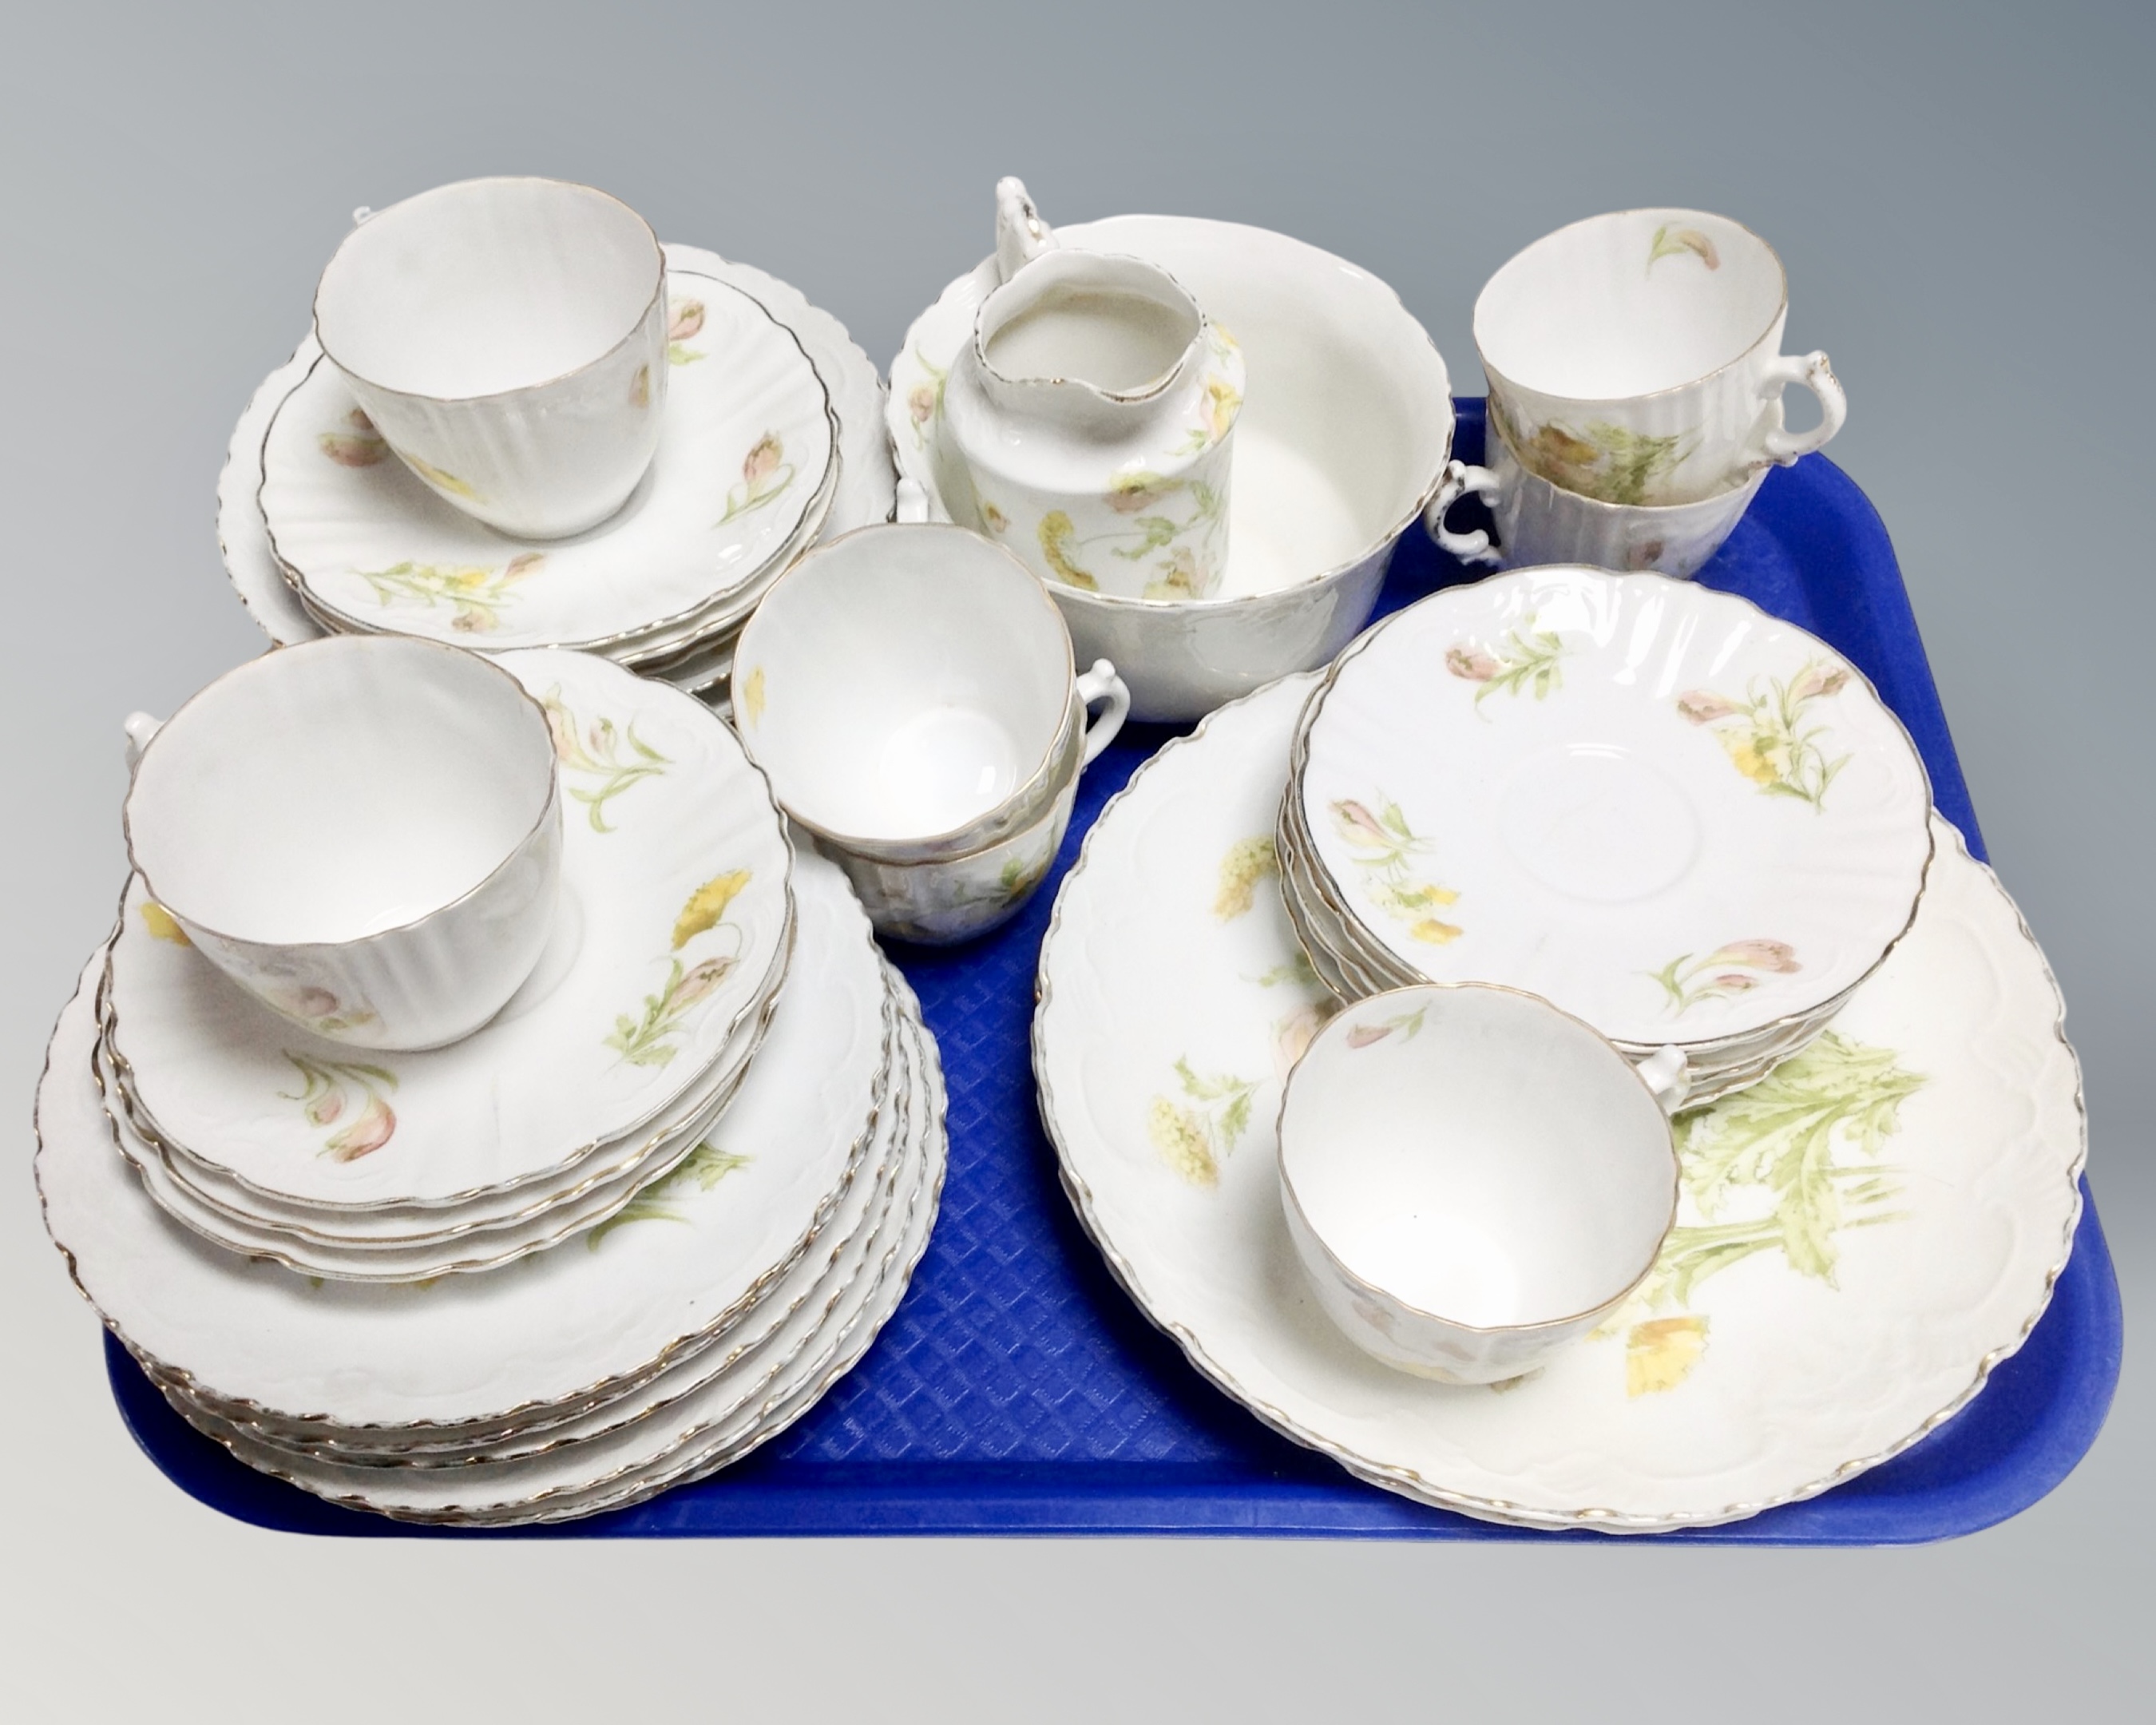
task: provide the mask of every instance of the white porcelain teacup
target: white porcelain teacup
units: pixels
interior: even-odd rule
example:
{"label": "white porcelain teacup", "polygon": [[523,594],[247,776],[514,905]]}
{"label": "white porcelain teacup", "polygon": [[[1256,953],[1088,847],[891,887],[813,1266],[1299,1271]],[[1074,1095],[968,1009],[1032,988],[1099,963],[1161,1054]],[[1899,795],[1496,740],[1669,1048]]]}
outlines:
{"label": "white porcelain teacup", "polygon": [[1680,1098],[1661,1056],[1637,1067],[1589,1026],[1533,995],[1492,985],[1428,984],[1380,993],[1343,1008],[1313,1039],[1288,1078],[1279,1117],[1280,1182],[1287,1229],[1321,1307],[1355,1344],[1394,1368],[1454,1384],[1495,1383],[1529,1372],[1610,1316],[1649,1273],[1675,1220],[1679,1170],[1666,1108]]}
{"label": "white porcelain teacup", "polygon": [[[1738,485],[1696,502],[1659,506],[1609,503],[1567,490],[1527,470],[1494,419],[1486,431],[1485,467],[1451,460],[1424,522],[1439,547],[1465,562],[1504,568],[1553,564],[1581,564],[1623,572],[1652,570],[1679,578],[1689,578],[1709,561],[1743,518],[1766,475],[1763,467]],[[1471,493],[1489,504],[1496,531],[1455,531],[1445,524],[1453,505]]]}
{"label": "white porcelain teacup", "polygon": [[943,401],[952,449],[967,483],[953,502],[955,517],[1009,547],[1042,579],[1083,590],[1145,599],[1204,599],[1216,593],[1227,567],[1233,434],[1245,393],[1241,352],[1166,269],[1137,257],[1056,249],[1036,218],[1040,249],[984,300],[950,372]]}
{"label": "white porcelain teacup", "polygon": [[[1502,426],[1523,463],[1555,485],[1610,503],[1663,506],[1699,501],[1739,485],[1767,465],[1790,463],[1830,441],[1845,419],[1845,399],[1824,352],[1784,357],[1779,348],[1788,311],[1786,275],[1767,242],[1732,219],[1697,211],[1665,208],[1591,217],[1544,237],[1512,258],[1486,285],[1474,307],[1474,336],[1487,376],[1491,424]],[[1814,392],[1823,412],[1820,424],[1804,434],[1784,429],[1782,393],[1794,382]]]}
{"label": "white porcelain teacup", "polygon": [[[737,728],[787,813],[835,850],[894,865],[948,860],[1007,840],[1030,829],[1064,788],[1060,773],[1075,746],[1080,768],[1111,741],[1127,712],[1128,692],[1105,660],[1077,676],[1067,629],[1040,583],[1009,553],[957,526],[909,524],[860,528],[814,550],[779,578],[742,633],[731,686]],[[1073,737],[1077,714],[1097,702],[1106,710],[1080,737]]]}
{"label": "white porcelain teacup", "polygon": [[134,777],[123,814],[130,855],[157,908],[151,932],[186,941],[270,1009],[314,1034],[357,1046],[402,1050],[439,1046],[472,1033],[495,1014],[533,970],[552,930],[562,843],[553,742],[544,711],[507,671],[477,654],[406,637],[350,635],[279,649],[222,675],[162,724],[141,713],[127,721]]}
{"label": "white porcelain teacup", "polygon": [[501,177],[454,182],[363,217],[325,268],[314,301],[316,335],[374,428],[415,475],[447,502],[505,533],[542,540],[590,529],[620,510],[644,475],[658,448],[666,377],[667,312],[663,253],[649,224],[620,202],[589,187],[540,178]]}

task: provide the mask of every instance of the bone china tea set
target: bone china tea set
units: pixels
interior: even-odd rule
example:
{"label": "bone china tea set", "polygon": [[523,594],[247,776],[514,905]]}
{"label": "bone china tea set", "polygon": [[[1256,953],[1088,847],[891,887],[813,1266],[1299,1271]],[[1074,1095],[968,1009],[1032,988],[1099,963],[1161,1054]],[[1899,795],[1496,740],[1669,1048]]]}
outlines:
{"label": "bone china tea set", "polygon": [[[277,649],[219,678],[164,721],[132,715],[121,918],[59,1020],[38,1105],[46,1221],[84,1292],[173,1409],[244,1463],[336,1502],[409,1521],[497,1527],[592,1516],[713,1473],[785,1431],[862,1358],[905,1293],[937,1215],[948,1152],[942,1058],[911,988],[875,942],[964,943],[1011,920],[1063,851],[1082,776],[1127,721],[1204,721],[1147,761],[1089,829],[1040,946],[1032,1051],[1040,1111],[1071,1205],[1130,1298],[1255,1416],[1386,1491],[1517,1527],[1642,1531],[1727,1522],[1817,1492],[1895,1453],[1965,1403],[2042,1310],[2078,1210],[2079,1088],[2048,971],[2010,903],[1939,816],[1911,737],[1856,666],[1806,630],[1691,582],[1780,465],[1828,442],[1845,408],[1825,354],[1782,355],[1788,285],[1774,251],[1734,221],[1678,208],[1594,217],[1533,244],[1492,276],[1473,314],[1489,394],[1486,465],[1455,460],[1449,372],[1424,331],[1382,281],[1296,239],[1224,222],[1134,214],[1051,229],[1015,179],[996,187],[994,249],[915,321],[886,383],[834,320],[768,275],[657,236],[631,209],[589,187],[511,177],[451,184],[358,218],[321,275],[310,334],[249,403],[218,491],[226,568]],[[1395,543],[1418,523],[1460,560],[1502,567],[1370,624]],[[1818,398],[1815,429],[1784,429],[1789,383]]]}

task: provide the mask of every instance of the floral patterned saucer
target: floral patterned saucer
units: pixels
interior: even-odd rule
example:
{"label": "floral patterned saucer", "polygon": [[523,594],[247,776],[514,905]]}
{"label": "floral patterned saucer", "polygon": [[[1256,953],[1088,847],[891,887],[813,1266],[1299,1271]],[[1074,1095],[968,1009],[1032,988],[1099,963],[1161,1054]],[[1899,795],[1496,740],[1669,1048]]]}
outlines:
{"label": "floral patterned saucer", "polygon": [[[890,517],[896,482],[882,421],[885,390],[876,368],[834,316],[809,303],[796,289],[751,266],[732,262],[701,248],[669,244],[664,249],[670,271],[711,278],[753,297],[797,336],[828,390],[839,426],[839,459],[837,486],[819,536],[824,538]],[[314,638],[326,631],[305,608],[281,573],[270,549],[257,498],[262,480],[262,444],[273,413],[321,353],[311,332],[288,362],[271,372],[257,390],[234,429],[218,483],[218,532],[227,573],[244,605],[270,639],[280,645]]]}
{"label": "floral patterned saucer", "polygon": [[1910,924],[1932,850],[1928,779],[1907,734],[1861,675],[1820,640],[1739,598],[1662,577],[1553,567],[1524,570],[1441,592],[1385,621],[1342,655],[1310,701],[1295,737],[1289,814],[1317,885],[1370,971],[1389,980],[1496,981],[1541,994],[1630,1048],[1717,1046],[1812,1015],[1870,974]]}
{"label": "floral patterned saucer", "polygon": [[2086,1141],[2077,1069],[2046,963],[1994,876],[1938,821],[1939,857],[1914,927],[1820,1040],[1757,1087],[1677,1119],[1684,1189],[1678,1226],[1637,1298],[1603,1329],[1527,1379],[1472,1389],[1416,1380],[1377,1363],[1333,1327],[1306,1286],[1280,1214],[1274,1125],[1284,1075],[1331,1008],[1305,963],[1279,898],[1271,834],[1296,720],[1314,679],[1289,679],[1221,711],[1150,762],[1098,820],[1061,891],[1041,959],[1033,1055],[1044,1114],[1073,1204],[1122,1285],[1207,1377],[1269,1425],[1384,1487],[1489,1520],[1626,1532],[1716,1523],[1817,1493],[1900,1451],[1966,1404],[2041,1316],[2071,1246]]}
{"label": "floral patterned saucer", "polygon": [[499,1272],[404,1287],[319,1281],[214,1247],[173,1221],[151,1200],[115,1147],[89,1064],[96,1028],[88,987],[63,1014],[39,1096],[38,1178],[49,1226],[87,1296],[129,1348],[205,1408],[290,1444],[352,1442],[391,1451],[421,1444],[478,1445],[566,1422],[650,1383],[675,1362],[754,1332],[742,1327],[829,1230],[874,1141],[887,1067],[890,991],[865,919],[834,868],[808,855],[800,864],[801,933],[795,970],[762,1054],[700,1158],[649,1188],[611,1223]]}
{"label": "floral patterned saucer", "polygon": [[752,298],[717,280],[683,272],[669,276],[675,320],[660,449],[645,480],[619,516],[581,536],[544,543],[511,541],[443,501],[407,470],[357,406],[340,373],[319,359],[276,410],[264,440],[259,504],[273,553],[310,608],[346,629],[394,631],[496,648],[562,646],[595,648],[688,621],[756,580],[801,536],[817,531],[806,516],[813,500],[828,500],[837,445],[825,388],[795,336]]}
{"label": "floral patterned saucer", "polygon": [[[131,883],[109,965],[113,1042],[146,1135],[249,1194],[331,1212],[399,1206],[450,1206],[490,1194],[568,1189],[587,1158],[644,1134],[753,1028],[785,967],[792,848],[763,780],[726,726],[701,704],[588,655],[539,650],[506,655],[503,661],[545,705],[552,721],[566,796],[562,899],[554,941],[533,977],[488,1027],[447,1049],[354,1060],[348,1046],[305,1034],[224,983]],[[307,1002],[326,1019],[367,1010],[364,1001]]]}

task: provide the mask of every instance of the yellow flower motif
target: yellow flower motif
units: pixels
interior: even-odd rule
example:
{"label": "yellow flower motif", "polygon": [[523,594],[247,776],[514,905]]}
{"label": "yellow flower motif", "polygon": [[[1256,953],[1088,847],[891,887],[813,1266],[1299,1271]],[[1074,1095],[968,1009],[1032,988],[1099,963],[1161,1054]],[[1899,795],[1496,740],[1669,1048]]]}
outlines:
{"label": "yellow flower motif", "polygon": [[191,947],[192,942],[177,921],[162,906],[153,901],[146,901],[140,907],[142,918],[150,933],[156,938],[183,947]]}
{"label": "yellow flower motif", "polygon": [[750,670],[743,682],[741,692],[741,706],[749,723],[755,724],[760,721],[765,705],[765,672],[761,665]]}
{"label": "yellow flower motif", "polygon": [[1177,1106],[1164,1097],[1156,1097],[1151,1102],[1147,1126],[1148,1135],[1176,1173],[1195,1184],[1211,1189],[1218,1184],[1219,1168],[1208,1139],[1204,1122],[1194,1111]]}
{"label": "yellow flower motif", "polygon": [[1787,749],[1776,740],[1764,735],[1739,732],[1723,732],[1716,733],[1736,768],[1743,776],[1763,786],[1782,782],[1786,777]]}
{"label": "yellow flower motif", "polygon": [[1422,918],[1410,926],[1409,932],[1413,938],[1428,943],[1440,945],[1448,944],[1460,937],[1462,932],[1460,927],[1432,918]]}
{"label": "yellow flower motif", "polygon": [[696,890],[689,898],[674,927],[671,949],[678,951],[697,935],[714,927],[721,920],[732,901],[751,882],[752,870],[735,870],[716,875]]}
{"label": "yellow flower motif", "polygon": [[639,367],[633,377],[629,394],[631,405],[639,409],[647,408],[650,403],[650,370],[647,365]]}
{"label": "yellow flower motif", "polygon": [[1072,586],[1090,591],[1098,590],[1095,578],[1070,561],[1066,542],[1075,536],[1075,525],[1065,511],[1052,511],[1041,520],[1037,536],[1045,560],[1061,578]]}
{"label": "yellow flower motif", "polygon": [[1626,1387],[1629,1398],[1666,1391],[1680,1384],[1706,1352],[1708,1317],[1695,1314],[1681,1317],[1651,1320],[1633,1326],[1626,1339]]}
{"label": "yellow flower motif", "polygon": [[465,480],[415,456],[406,454],[403,458],[411,468],[434,486],[470,501],[484,501],[475,489]]}
{"label": "yellow flower motif", "polygon": [[1279,873],[1274,838],[1265,835],[1243,839],[1230,848],[1220,865],[1218,890],[1213,908],[1214,916],[1223,921],[1232,920],[1250,911],[1255,901],[1255,890],[1259,880]]}
{"label": "yellow flower motif", "polygon": [[998,507],[983,499],[980,506],[983,521],[992,532],[1000,535],[1006,531],[1009,525],[1009,518]]}
{"label": "yellow flower motif", "polygon": [[1207,380],[1204,411],[1211,442],[1218,442],[1228,434],[1242,403],[1242,394],[1223,377],[1214,377]]}

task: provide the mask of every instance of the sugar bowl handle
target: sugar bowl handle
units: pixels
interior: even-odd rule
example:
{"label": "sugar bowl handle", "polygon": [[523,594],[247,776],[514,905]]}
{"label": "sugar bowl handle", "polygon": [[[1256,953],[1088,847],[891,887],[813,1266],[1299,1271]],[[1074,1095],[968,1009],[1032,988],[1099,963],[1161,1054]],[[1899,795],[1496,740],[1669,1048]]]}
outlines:
{"label": "sugar bowl handle", "polygon": [[124,722],[126,764],[131,773],[151,740],[162,726],[162,721],[146,712],[137,711],[129,715]]}
{"label": "sugar bowl handle", "polygon": [[1672,1116],[1684,1106],[1691,1088],[1690,1072],[1685,1054],[1677,1047],[1666,1045],[1635,1063],[1635,1069],[1666,1113]]}
{"label": "sugar bowl handle", "polygon": [[[1756,465],[1768,461],[1786,465],[1823,447],[1841,428],[1846,418],[1846,398],[1824,350],[1801,356],[1780,356],[1768,367],[1763,382],[1770,393],[1767,410],[1763,413]],[[1810,390],[1823,410],[1820,424],[1806,433],[1791,434],[1784,429],[1780,408],[1783,392],[1793,382]]]}
{"label": "sugar bowl handle", "polygon": [[1050,228],[1042,220],[1022,181],[1014,176],[999,179],[996,187],[996,260],[999,280],[1008,281],[1024,264],[1044,253],[1059,244]]}
{"label": "sugar bowl handle", "polygon": [[1091,721],[1086,737],[1081,764],[1090,764],[1118,734],[1127,716],[1130,702],[1129,690],[1110,661],[1101,658],[1089,670],[1077,676],[1075,685],[1080,703],[1090,710],[1096,702],[1105,702],[1104,710]]}
{"label": "sugar bowl handle", "polygon": [[1444,468],[1438,490],[1424,514],[1424,527],[1440,547],[1462,562],[1496,567],[1502,559],[1487,531],[1481,529],[1466,534],[1451,531],[1445,524],[1450,508],[1465,495],[1471,495],[1494,505],[1502,490],[1502,481],[1491,470],[1452,459]]}

